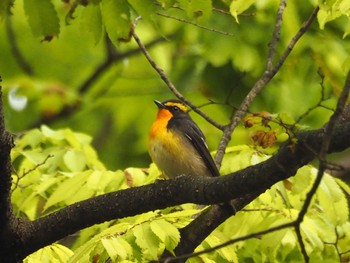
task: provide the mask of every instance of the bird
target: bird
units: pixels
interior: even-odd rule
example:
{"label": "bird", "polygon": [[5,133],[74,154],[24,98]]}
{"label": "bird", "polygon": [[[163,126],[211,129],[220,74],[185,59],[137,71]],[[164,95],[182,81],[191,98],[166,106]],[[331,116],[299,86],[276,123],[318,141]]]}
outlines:
{"label": "bird", "polygon": [[150,128],[148,146],[149,153],[152,160],[167,179],[173,179],[176,177],[186,175],[200,175],[214,177],[220,175],[216,165],[208,149],[204,134],[190,116],[186,106],[181,100],[172,99],[162,102],[155,100],[154,102],[158,108],[158,112],[155,120]]}

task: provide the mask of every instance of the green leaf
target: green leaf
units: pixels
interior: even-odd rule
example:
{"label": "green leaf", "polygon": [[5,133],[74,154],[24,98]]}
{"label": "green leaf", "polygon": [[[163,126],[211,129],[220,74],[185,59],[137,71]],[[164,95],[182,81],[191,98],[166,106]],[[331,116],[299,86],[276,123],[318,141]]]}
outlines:
{"label": "green leaf", "polygon": [[317,192],[317,197],[321,206],[323,207],[323,211],[327,218],[329,220],[335,225],[344,223],[348,220],[349,210],[348,203],[342,190],[340,187],[330,175],[325,174],[323,178],[319,188]]}
{"label": "green leaf", "polygon": [[135,0],[128,0],[129,3],[143,19],[149,20],[150,19],[155,15],[155,4],[153,0],[141,0],[143,1]]}
{"label": "green leaf", "polygon": [[212,1],[210,0],[179,0],[179,4],[185,11],[188,17],[192,18],[203,19],[208,19],[212,14]]}
{"label": "green leaf", "polygon": [[62,245],[58,244],[52,244],[54,245],[47,246],[39,250],[25,258],[23,262],[26,263],[51,262],[67,262],[71,256],[75,253],[68,248]]}
{"label": "green leaf", "polygon": [[68,150],[65,154],[63,158],[64,160],[64,162],[68,169],[73,172],[79,172],[83,171],[86,166],[86,161],[85,156],[81,151],[74,149],[70,150]]}
{"label": "green leaf", "polygon": [[349,184],[345,183],[343,180],[339,179],[335,178],[337,179],[335,179],[337,183],[347,195],[350,195],[350,188]]}
{"label": "green leaf", "polygon": [[73,176],[69,178],[62,182],[49,198],[46,203],[44,209],[45,210],[52,206],[64,201],[64,202],[68,204],[73,203],[73,200],[79,201],[76,199],[82,198],[83,195],[86,198],[91,197],[92,191],[84,186],[90,175],[91,175],[92,171],[87,171],[79,173],[73,174]]}
{"label": "green leaf", "polygon": [[93,37],[95,44],[97,44],[102,38],[103,29],[102,24],[102,18],[100,9],[99,5],[95,5],[89,4],[82,10],[81,17],[79,20],[80,22],[80,27],[82,31],[85,31],[91,33]]}
{"label": "green leaf", "polygon": [[296,175],[294,177],[289,179],[292,183],[292,187],[291,190],[292,194],[297,195],[302,193],[309,189],[311,185],[312,177],[313,179],[317,172],[317,170],[311,166],[304,166],[298,170]]}
{"label": "green leaf", "polygon": [[128,4],[126,0],[117,0],[119,1],[111,0],[101,0],[101,6],[102,20],[105,27],[107,33],[114,45],[118,45],[121,40],[128,40],[129,38],[130,27],[131,23],[130,18],[130,12]]}
{"label": "green leaf", "polygon": [[150,223],[144,223],[139,225],[132,229],[132,231],[136,239],[136,242],[138,246],[142,249],[145,259],[149,260],[153,259],[153,260],[157,259],[159,243],[159,239],[157,237],[153,232],[150,227]]}
{"label": "green leaf", "polygon": [[231,3],[230,7],[230,11],[231,15],[235,18],[236,22],[239,23],[238,16],[240,14],[247,10],[247,9],[257,1],[253,0],[233,0]]}
{"label": "green leaf", "polygon": [[178,244],[180,240],[180,234],[178,229],[172,224],[163,219],[159,219],[161,220],[155,220],[150,223],[150,227],[154,234],[164,243],[167,250],[171,252],[175,249]]}
{"label": "green leaf", "polygon": [[[313,221],[311,220],[307,217],[305,217],[303,222],[301,225],[301,229],[305,236],[308,243],[306,243],[310,248],[311,249],[317,248],[320,250],[322,250],[324,248],[324,244],[318,235],[316,230],[315,230]],[[306,248],[308,249],[307,245]]]}
{"label": "green leaf", "polygon": [[0,20],[7,16],[9,14],[10,6],[10,5],[12,1],[10,0],[1,0],[0,3]]}
{"label": "green leaf", "polygon": [[[117,233],[123,233],[127,231],[129,229],[130,225],[126,223],[120,223],[115,225],[114,225],[104,230],[100,233],[96,235],[95,235],[77,249],[75,251],[74,256],[73,256],[69,259],[68,263],[71,263],[80,262],[81,259],[84,258],[88,257],[90,253],[92,253],[94,249],[100,245],[101,243],[100,241],[104,238],[106,238],[112,236],[117,235]],[[84,262],[89,262],[87,261],[81,261]]]}
{"label": "green leaf", "polygon": [[126,242],[124,240],[123,244],[121,241],[122,239],[117,238],[113,236],[109,236],[109,237],[102,238],[101,241],[109,256],[110,256],[113,261],[117,259],[126,259],[130,253],[131,255],[132,253],[132,249],[130,245]]}
{"label": "green leaf", "polygon": [[341,16],[346,16],[349,20],[350,12],[350,3],[348,0],[328,1],[330,0],[323,1],[319,0],[319,3],[320,9],[317,15],[317,17],[320,27],[320,29],[324,29],[325,24],[331,21],[336,19]]}
{"label": "green leaf", "polygon": [[[218,231],[214,231],[211,235],[206,238],[205,241],[209,246],[209,247],[213,247],[221,244],[227,241],[227,239],[222,233]],[[229,262],[238,262],[237,256],[235,252],[234,254],[233,246],[225,246],[225,247],[218,249],[217,252],[220,255]]]}
{"label": "green leaf", "polygon": [[16,142],[16,149],[20,148],[23,149],[29,146],[32,148],[34,148],[40,144],[44,139],[44,137],[42,133],[39,129],[33,129],[26,133],[21,139]]}
{"label": "green leaf", "polygon": [[57,36],[60,31],[59,18],[54,6],[51,1],[47,0],[44,1],[40,0],[27,0],[23,1],[24,7],[25,12],[28,18],[28,22],[32,31],[33,35],[36,37],[48,37]]}

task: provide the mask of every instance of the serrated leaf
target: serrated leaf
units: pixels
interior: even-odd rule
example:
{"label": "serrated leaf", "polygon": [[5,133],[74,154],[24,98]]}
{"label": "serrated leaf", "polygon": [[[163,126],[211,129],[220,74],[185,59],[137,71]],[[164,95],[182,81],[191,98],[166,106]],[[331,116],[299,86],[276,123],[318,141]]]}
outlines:
{"label": "serrated leaf", "polygon": [[108,254],[111,258],[113,261],[120,257],[121,259],[125,259],[128,255],[128,254],[123,244],[120,243],[118,239],[112,236],[110,237],[102,238],[101,241]]}
{"label": "serrated leaf", "polygon": [[153,259],[157,259],[159,243],[159,239],[157,237],[152,231],[149,223],[144,223],[139,225],[132,229],[132,231],[136,239],[136,244],[142,249],[143,253],[147,260]]}
{"label": "serrated leaf", "polygon": [[130,25],[131,25],[130,16],[130,12],[128,4],[126,0],[117,0],[119,1],[111,0],[102,0],[100,5],[101,9],[102,19],[104,25],[107,33],[114,45],[118,45],[121,40],[125,41],[129,39]]}
{"label": "serrated leaf", "polygon": [[48,0],[43,1],[41,0],[27,0],[23,2],[24,8],[26,15],[28,18],[28,22],[32,31],[33,35],[36,37],[50,37],[59,35],[60,28],[58,15],[52,2]]}
{"label": "serrated leaf", "polygon": [[255,0],[233,0],[230,5],[230,11],[231,15],[235,18],[236,22],[239,23],[238,16],[239,15],[248,9],[249,7],[255,3]]}
{"label": "serrated leaf", "polygon": [[130,226],[129,224],[125,223],[121,223],[114,225],[104,230],[100,233],[94,236],[77,249],[75,251],[74,256],[73,256],[69,259],[68,263],[73,263],[77,262],[87,255],[89,255],[90,252],[94,250],[94,248],[101,244],[100,240],[105,237],[107,237],[113,235],[117,235],[118,233],[122,233],[128,230]]}
{"label": "serrated leaf", "polygon": [[172,224],[163,219],[159,219],[161,220],[155,220],[150,223],[150,227],[151,229],[158,238],[164,243],[167,250],[171,252],[175,249],[178,244],[180,240],[180,234],[178,229]]}

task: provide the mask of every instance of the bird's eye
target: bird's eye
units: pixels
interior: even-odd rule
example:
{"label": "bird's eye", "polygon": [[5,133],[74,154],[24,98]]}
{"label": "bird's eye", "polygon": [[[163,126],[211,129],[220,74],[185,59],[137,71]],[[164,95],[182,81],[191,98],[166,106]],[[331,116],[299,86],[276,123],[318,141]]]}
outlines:
{"label": "bird's eye", "polygon": [[179,108],[176,106],[173,107],[174,111],[179,111]]}

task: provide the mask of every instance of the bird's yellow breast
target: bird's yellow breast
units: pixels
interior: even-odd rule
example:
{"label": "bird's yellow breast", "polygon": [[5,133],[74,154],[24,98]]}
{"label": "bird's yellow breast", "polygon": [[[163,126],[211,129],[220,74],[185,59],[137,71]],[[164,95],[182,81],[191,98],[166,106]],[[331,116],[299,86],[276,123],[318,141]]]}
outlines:
{"label": "bird's yellow breast", "polygon": [[148,150],[149,148],[149,153],[153,161],[163,173],[163,174],[169,178],[173,178],[180,175],[194,175],[198,174],[207,175],[208,171],[203,161],[193,146],[188,139],[172,130],[160,128],[160,124],[158,124],[151,130]]}

